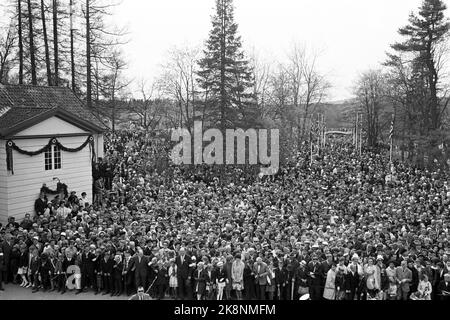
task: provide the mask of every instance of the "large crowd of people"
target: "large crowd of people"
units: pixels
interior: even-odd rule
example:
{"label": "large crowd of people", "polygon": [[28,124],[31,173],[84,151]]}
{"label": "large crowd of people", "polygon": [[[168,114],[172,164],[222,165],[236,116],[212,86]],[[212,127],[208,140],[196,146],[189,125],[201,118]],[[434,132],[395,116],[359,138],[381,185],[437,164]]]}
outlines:
{"label": "large crowd of people", "polygon": [[308,146],[286,162],[275,177],[259,177],[257,168],[241,166],[175,166],[168,164],[162,155],[171,149],[163,139],[153,139],[143,132],[119,132],[108,140],[106,156],[94,169],[94,204],[87,201],[85,189],[52,199],[42,192],[36,203],[36,212],[29,214],[19,223],[12,218],[2,229],[0,237],[0,284],[12,282],[35,292],[76,290],[77,295],[90,290],[98,294],[116,296],[146,292],[156,299],[223,300],[296,300],[300,299],[323,300],[448,300],[450,292],[450,268],[449,217],[450,191],[447,172],[440,171],[432,172],[399,163],[390,165],[385,156],[367,151],[360,156],[352,145],[338,140],[332,141],[311,166]]}

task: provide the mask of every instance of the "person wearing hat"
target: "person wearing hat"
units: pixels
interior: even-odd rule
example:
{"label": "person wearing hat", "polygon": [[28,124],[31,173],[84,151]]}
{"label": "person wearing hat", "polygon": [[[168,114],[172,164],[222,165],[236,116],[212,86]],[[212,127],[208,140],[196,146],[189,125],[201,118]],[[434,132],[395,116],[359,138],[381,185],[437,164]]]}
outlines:
{"label": "person wearing hat", "polygon": [[102,295],[107,295],[112,293],[113,291],[113,280],[112,275],[114,263],[115,263],[110,251],[106,251],[100,261],[100,266],[99,264],[101,277],[103,287],[103,291]]}
{"label": "person wearing hat", "polygon": [[219,261],[217,264],[217,268],[215,272],[214,277],[216,283],[217,289],[217,300],[222,300],[223,296],[224,288],[225,290],[226,282],[228,281],[228,277],[224,265],[223,261]]}
{"label": "person wearing hat", "polygon": [[297,289],[298,287],[297,291],[299,298],[300,298],[305,295],[310,293],[309,290],[310,283],[310,278],[307,269],[307,264],[305,260],[301,260],[300,264],[295,273],[295,282]]}
{"label": "person wearing hat", "polygon": [[205,298],[206,290],[206,286],[207,276],[206,271],[204,267],[204,262],[200,261],[197,265],[197,269],[196,269],[193,274],[194,284],[193,288],[195,295],[196,293],[196,298],[198,301],[206,299]]}
{"label": "person wearing hat", "polygon": [[155,270],[155,277],[154,284],[156,288],[156,294],[157,300],[161,300],[164,299],[165,293],[167,288],[169,284],[169,277],[168,270],[166,265],[162,260],[158,260],[156,263]]}
{"label": "person wearing hat", "polygon": [[317,301],[322,299],[323,277],[324,272],[323,271],[323,264],[320,263],[317,254],[313,254],[312,259],[308,265],[308,270],[310,279],[310,294],[311,300]]}
{"label": "person wearing hat", "polygon": [[85,246],[83,252],[81,256],[81,264],[80,266],[82,278],[81,279],[81,290],[84,291],[91,287],[96,292],[96,282],[94,268],[95,270],[95,245],[91,245],[89,246]]}

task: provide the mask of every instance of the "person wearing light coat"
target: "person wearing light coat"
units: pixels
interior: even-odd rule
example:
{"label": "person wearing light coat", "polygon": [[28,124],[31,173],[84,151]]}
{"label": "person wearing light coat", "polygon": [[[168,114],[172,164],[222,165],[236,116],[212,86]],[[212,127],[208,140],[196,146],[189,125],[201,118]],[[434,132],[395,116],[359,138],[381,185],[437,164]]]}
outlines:
{"label": "person wearing light coat", "polygon": [[324,299],[329,300],[335,300],[336,296],[336,288],[335,284],[336,278],[336,266],[333,262],[333,264],[330,270],[328,271],[325,286],[323,297]]}

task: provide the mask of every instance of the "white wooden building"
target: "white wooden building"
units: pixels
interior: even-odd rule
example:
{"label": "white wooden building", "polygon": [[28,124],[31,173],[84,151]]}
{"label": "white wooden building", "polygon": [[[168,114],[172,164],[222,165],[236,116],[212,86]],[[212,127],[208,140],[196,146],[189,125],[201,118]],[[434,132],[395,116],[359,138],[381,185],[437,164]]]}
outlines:
{"label": "white wooden building", "polygon": [[[103,133],[106,128],[103,124],[68,88],[6,85],[0,85],[0,222],[4,223],[10,215],[16,217],[16,221],[20,221],[26,213],[34,214],[34,202],[39,196],[40,190],[45,183],[49,189],[56,190],[57,184],[54,178],[58,178],[63,183],[67,185],[69,193],[76,190],[78,197],[83,192],[87,193],[89,201],[92,201],[92,163],[99,157],[103,157]],[[47,151],[31,156],[26,153],[41,150],[48,145]],[[80,151],[73,151],[79,149],[86,144]]]}

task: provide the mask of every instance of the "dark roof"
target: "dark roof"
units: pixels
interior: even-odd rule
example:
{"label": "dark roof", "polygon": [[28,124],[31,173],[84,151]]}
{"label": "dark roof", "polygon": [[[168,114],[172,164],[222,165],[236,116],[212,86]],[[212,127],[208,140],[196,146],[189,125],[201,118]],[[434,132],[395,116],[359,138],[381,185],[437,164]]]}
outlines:
{"label": "dark roof", "polygon": [[69,88],[59,87],[51,87],[20,85],[0,85],[0,135],[6,136],[8,134],[17,133],[17,127],[23,130],[28,127],[35,124],[37,120],[43,121],[46,117],[55,116],[60,116],[66,119],[72,118],[73,123],[94,132],[102,132],[106,130],[106,127],[78,98]]}

